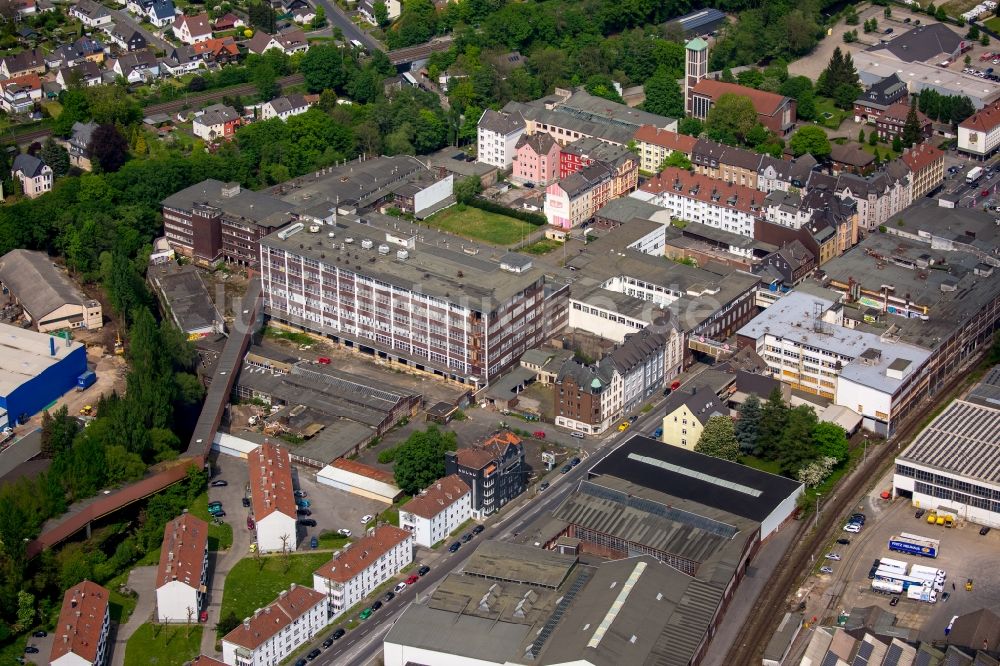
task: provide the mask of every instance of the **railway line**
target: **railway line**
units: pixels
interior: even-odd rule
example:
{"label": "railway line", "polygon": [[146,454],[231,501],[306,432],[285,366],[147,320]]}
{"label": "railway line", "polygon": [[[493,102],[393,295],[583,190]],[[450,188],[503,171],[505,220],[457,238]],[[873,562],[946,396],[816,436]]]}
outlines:
{"label": "railway line", "polygon": [[[792,552],[782,560],[785,565],[773,572],[729,650],[724,663],[743,666],[761,662],[766,645],[788,608],[786,598],[809,569],[813,557],[827,541],[833,527],[840,522],[858,497],[896,455],[897,448],[890,445],[888,440],[851,474],[847,475],[831,494],[818,519],[816,528],[811,531],[812,521],[806,520],[798,524]],[[893,438],[896,442],[909,441],[915,435],[927,410],[917,410]],[[967,376],[967,372],[956,374],[938,395],[950,401]],[[972,367],[981,360],[981,353],[974,361]],[[927,406],[937,405],[936,399]]]}

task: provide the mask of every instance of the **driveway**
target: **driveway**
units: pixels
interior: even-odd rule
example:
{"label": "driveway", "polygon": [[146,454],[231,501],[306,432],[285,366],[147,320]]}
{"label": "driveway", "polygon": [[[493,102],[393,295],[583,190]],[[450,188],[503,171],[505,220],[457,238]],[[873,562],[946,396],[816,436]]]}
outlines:
{"label": "driveway", "polygon": [[130,573],[128,579],[128,587],[138,593],[136,608],[126,623],[118,626],[115,632],[115,639],[111,654],[111,666],[122,666],[124,663],[126,643],[133,633],[143,624],[151,620],[155,609],[155,584],[156,566],[147,566],[134,568]]}

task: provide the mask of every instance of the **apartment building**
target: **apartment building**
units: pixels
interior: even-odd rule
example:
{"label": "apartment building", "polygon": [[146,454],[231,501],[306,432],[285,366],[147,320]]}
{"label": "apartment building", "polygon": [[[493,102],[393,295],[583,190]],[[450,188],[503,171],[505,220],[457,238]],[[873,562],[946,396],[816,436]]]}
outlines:
{"label": "apartment building", "polygon": [[438,480],[406,504],[405,509],[400,511],[400,527],[413,533],[415,544],[429,548],[444,539],[454,530],[472,517],[471,489],[456,473]]}
{"label": "apartment building", "polygon": [[479,120],[477,128],[477,160],[504,170],[511,167],[516,153],[516,148],[521,135],[525,133],[526,123],[520,113],[516,111],[495,111],[487,108],[483,113]]}
{"label": "apartment building", "polygon": [[447,475],[458,475],[471,490],[472,517],[480,520],[492,514],[526,490],[528,473],[522,439],[508,431],[501,431],[492,435],[480,444],[445,453],[445,470]]}
{"label": "apartment building", "polygon": [[553,387],[555,402],[555,425],[586,434],[601,434],[610,428],[622,410],[622,376],[614,372],[611,362],[603,361],[593,365],[588,365],[574,358],[565,362],[556,377]]}
{"label": "apartment building", "polygon": [[107,663],[108,651],[107,641],[110,628],[109,590],[88,580],[73,586],[66,591],[58,620],[52,632],[52,645],[48,664],[55,666],[102,666]]}
{"label": "apartment building", "polygon": [[691,387],[673,392],[664,406],[664,416],[662,420],[662,434],[661,439],[663,443],[693,451],[698,442],[709,419],[718,416],[729,416],[729,410],[724,401],[715,394],[709,386],[696,385]]}
{"label": "apartment building", "polygon": [[208,580],[208,543],[207,534],[208,526],[206,522],[188,513],[184,514],[168,522],[165,527],[159,565],[156,576],[156,600],[157,620],[162,623],[197,623],[204,597]]}
{"label": "apartment building", "polygon": [[706,139],[699,139],[692,148],[691,155],[692,165],[696,173],[705,175],[715,179],[755,189],[758,187],[758,176],[764,156],[754,152],[729,146]]}
{"label": "apartment building", "polygon": [[35,198],[51,190],[53,185],[53,170],[40,159],[34,156],[22,153],[17,155],[13,160],[11,170],[12,177],[20,182],[22,193],[29,198]]}
{"label": "apartment building", "polygon": [[912,185],[908,166],[901,160],[893,160],[870,176],[861,176],[849,173],[843,173],[838,177],[836,193],[838,197],[854,199],[857,203],[859,228],[869,231],[876,229],[913,202]]}
{"label": "apartment building", "polygon": [[995,102],[991,105],[983,108],[962,122],[958,126],[958,150],[974,157],[985,158],[993,154],[1000,145],[1000,102]]}
{"label": "apartment building", "polygon": [[349,216],[340,216],[336,225],[326,225],[327,236],[309,235],[298,224],[261,240],[261,268],[265,312],[272,318],[320,333],[340,343],[366,353],[377,353],[393,362],[481,388],[514,364],[524,351],[538,345],[565,325],[568,286],[547,284],[543,271],[534,267],[530,257],[510,253],[497,263],[462,251],[462,239],[414,227],[398,230],[399,220],[376,214],[365,214],[364,224]]}
{"label": "apartment building", "polygon": [[661,129],[651,125],[643,125],[634,133],[634,140],[638,148],[640,160],[640,169],[647,173],[654,174],[659,172],[662,162],[670,155],[675,152],[679,152],[690,158],[697,139],[687,135]]}
{"label": "apartment building", "polygon": [[532,135],[521,134],[515,148],[515,154],[511,179],[516,182],[544,187],[555,181],[559,176],[560,158],[560,147],[548,134],[540,133]]}
{"label": "apartment building", "polygon": [[775,158],[768,155],[762,155],[758,172],[757,187],[761,192],[769,193],[776,190],[787,191],[792,188],[804,188],[813,170],[818,164],[814,157],[807,153],[799,157],[789,160]]}
{"label": "apartment building", "polygon": [[858,209],[857,202],[851,197],[841,197],[836,194],[837,179],[823,174],[814,173],[810,180],[810,187],[804,191],[772,191],[765,199],[765,220],[758,222],[754,234],[756,239],[779,247],[799,240],[815,257],[818,265],[822,265],[831,259],[844,253],[856,244],[859,238]]}
{"label": "apartment building", "polygon": [[247,455],[252,508],[255,523],[257,548],[261,553],[294,551],[297,543],[296,532],[296,506],[292,481],[290,456],[287,448],[270,442],[266,442]]}
{"label": "apartment building", "polygon": [[222,639],[223,662],[229,666],[277,666],[295,651],[318,635],[329,622],[326,596],[312,589],[292,583],[288,590],[282,591],[276,600],[263,609],[258,609]]}
{"label": "apartment building", "polygon": [[673,219],[695,222],[744,236],[753,237],[755,221],[765,216],[765,195],[756,189],[714,179],[707,175],[694,173],[674,167],[669,167],[647,182],[631,196],[667,209]]}
{"label": "apartment building", "polygon": [[912,200],[915,201],[941,186],[944,181],[944,152],[929,142],[923,142],[911,148],[906,149],[900,158],[910,170],[911,177]]}
{"label": "apartment building", "polygon": [[333,559],[313,573],[313,588],[327,600],[331,619],[336,618],[362,600],[380,585],[395,575],[413,561],[414,534],[408,530],[390,525],[381,525],[369,530],[367,534],[334,555]]}
{"label": "apartment building", "polygon": [[[902,138],[911,105],[904,102],[897,102],[884,111],[875,122],[877,133],[882,140],[891,141],[897,137]],[[924,114],[916,109],[917,124],[919,129],[919,142],[931,137],[933,133],[931,120]]]}
{"label": "apartment building", "polygon": [[906,103],[908,99],[908,91],[907,86],[894,71],[892,74],[873,82],[855,102],[853,106],[855,122],[875,123],[887,109],[898,103]]}
{"label": "apartment building", "polygon": [[549,224],[560,229],[567,230],[577,227],[593,217],[596,212],[611,199],[616,172],[609,166],[602,163],[595,163],[546,188],[543,212]]}

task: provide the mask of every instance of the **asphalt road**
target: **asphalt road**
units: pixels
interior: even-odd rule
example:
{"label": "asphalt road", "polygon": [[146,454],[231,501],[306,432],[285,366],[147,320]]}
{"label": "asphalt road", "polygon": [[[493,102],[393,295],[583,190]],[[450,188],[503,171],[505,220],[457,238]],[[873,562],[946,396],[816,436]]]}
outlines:
{"label": "asphalt road", "polygon": [[317,0],[318,4],[323,7],[327,18],[331,25],[338,27],[342,32],[346,40],[356,40],[361,42],[369,51],[377,49],[380,50],[385,50],[384,46],[359,28],[344,12],[339,6],[327,0]]}

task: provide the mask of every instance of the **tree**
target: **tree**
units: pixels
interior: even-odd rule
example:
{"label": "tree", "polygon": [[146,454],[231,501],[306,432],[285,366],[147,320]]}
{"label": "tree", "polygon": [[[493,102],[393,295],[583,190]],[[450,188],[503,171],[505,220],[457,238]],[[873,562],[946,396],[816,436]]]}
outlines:
{"label": "tree", "polygon": [[792,477],[807,463],[815,457],[815,453],[812,434],[817,423],[817,419],[814,409],[808,405],[802,405],[789,411],[785,427],[782,433],[777,453],[777,460],[784,474]]}
{"label": "tree", "polygon": [[443,476],[445,471],[444,453],[448,450],[454,450],[457,445],[456,435],[452,432],[442,432],[434,425],[425,430],[412,433],[404,443],[398,447],[394,473],[396,483],[404,493],[413,495]]}
{"label": "tree", "polygon": [[890,6],[886,6],[883,11],[884,18],[888,19],[889,18],[891,17],[892,13]]}
{"label": "tree", "polygon": [[989,46],[990,42],[989,34],[983,33],[980,39],[980,44],[983,46]]}
{"label": "tree", "polygon": [[325,11],[322,5],[317,4],[315,8],[315,15],[311,22],[311,27],[314,31],[320,29],[326,26],[327,22]]}
{"label": "tree", "polygon": [[837,92],[842,85],[850,85],[854,91],[851,95],[851,105],[861,91],[858,74],[850,54],[844,54],[838,45],[834,51],[826,69],[821,73],[816,86],[818,91],[824,96],[841,99]]}
{"label": "tree", "polygon": [[782,396],[780,388],[776,387],[769,396],[762,409],[759,430],[754,455],[772,461],[776,456],[788,416],[789,409]]}
{"label": "tree", "polygon": [[16,631],[25,631],[33,626],[36,613],[35,595],[21,589],[17,596],[18,602]]}
{"label": "tree", "polygon": [[307,89],[313,93],[319,93],[325,90],[342,90],[347,80],[345,65],[344,51],[332,45],[316,45],[309,49],[303,56],[298,69],[304,77]]}
{"label": "tree", "polygon": [[755,88],[759,88],[765,77],[761,71],[755,68],[750,68],[742,71],[736,76],[738,84],[748,87]]}
{"label": "tree", "polygon": [[269,101],[280,95],[280,87],[277,82],[277,76],[272,66],[267,63],[260,63],[253,70],[253,82],[262,101]]}
{"label": "tree", "polygon": [[685,110],[685,101],[679,85],[674,77],[670,76],[665,67],[660,67],[654,76],[647,80],[644,87],[646,96],[643,106],[645,110],[656,114],[674,118],[683,118]]}
{"label": "tree", "polygon": [[725,67],[722,71],[721,76],[721,81],[728,83],[738,83],[736,78],[729,67]]}
{"label": "tree", "polygon": [[374,17],[378,25],[383,28],[389,25],[390,22],[388,10],[386,3],[382,0],[376,0],[373,4]]}
{"label": "tree", "polygon": [[861,128],[860,130],[859,128],[858,140],[857,138],[858,143],[864,143],[866,139],[865,133],[863,128]]}
{"label": "tree", "polygon": [[87,151],[91,156],[92,161],[96,163],[96,169],[104,173],[112,173],[118,171],[126,162],[128,158],[128,143],[114,124],[104,124],[98,126],[94,131]]}
{"label": "tree", "polygon": [[750,132],[758,123],[757,113],[749,97],[727,93],[720,96],[712,106],[707,119],[706,127],[710,134],[715,140],[730,143],[743,143]]}
{"label": "tree", "polygon": [[47,411],[43,412],[42,421],[41,444],[41,452],[44,457],[51,459],[70,448],[74,439],[80,428],[78,420],[69,415],[67,406],[63,405],[53,415]]}
{"label": "tree", "polygon": [[974,24],[971,24],[968,31],[966,35],[966,39],[974,41],[980,39],[980,31],[978,26]]}
{"label": "tree", "polygon": [[248,15],[251,27],[269,34],[273,34],[276,32],[277,18],[276,13],[269,3],[263,2],[258,0],[250,3],[248,6]]}
{"label": "tree", "polygon": [[835,459],[831,457],[822,457],[812,461],[800,468],[796,474],[796,479],[808,487],[814,487],[824,480],[829,475],[836,463]]}
{"label": "tree", "polygon": [[221,617],[216,627],[219,635],[226,635],[234,629],[239,626],[240,622],[234,611],[230,610],[226,615]]}
{"label": "tree", "polygon": [[482,190],[482,183],[478,176],[468,176],[457,183],[454,187],[454,191],[456,199],[460,204],[466,204],[473,200]]}
{"label": "tree", "polygon": [[736,438],[732,419],[728,416],[715,416],[710,418],[705,425],[701,436],[694,449],[697,452],[735,462],[739,458],[740,446]]}
{"label": "tree", "polygon": [[947,13],[943,6],[939,6],[934,15],[936,19],[940,22],[945,22],[948,17]]}
{"label": "tree", "polygon": [[858,84],[843,83],[835,89],[833,97],[835,105],[839,108],[847,110],[851,109],[861,90]]}
{"label": "tree", "polygon": [[971,55],[967,54],[964,58],[964,63],[967,67],[971,65],[972,61]]}
{"label": "tree", "polygon": [[891,145],[892,150],[897,153],[901,153],[903,150],[903,142],[899,135],[893,137]]}
{"label": "tree", "polygon": [[755,449],[761,425],[762,412],[760,400],[756,394],[751,394],[738,409],[738,419],[735,425],[735,433],[741,452],[750,453]]}
{"label": "tree", "polygon": [[613,81],[609,76],[601,74],[596,74],[588,78],[585,86],[585,90],[592,95],[604,98],[617,103],[623,103],[623,99],[615,87]]}
{"label": "tree", "polygon": [[870,146],[876,146],[879,140],[879,136],[877,130],[873,129],[869,135],[868,142]]}
{"label": "tree", "polygon": [[936,8],[934,2],[930,2],[925,9],[926,13],[931,16],[935,16],[936,12]]}
{"label": "tree", "polygon": [[65,175],[69,172],[70,166],[70,161],[68,151],[62,146],[56,143],[50,135],[45,141],[40,151],[39,156],[45,164],[52,168],[54,177],[60,177]]}
{"label": "tree", "polygon": [[661,163],[658,170],[662,172],[665,168],[674,167],[689,170],[692,168],[692,162],[683,152],[677,151],[672,151]]}
{"label": "tree", "polygon": [[835,424],[826,422],[817,422],[813,429],[812,438],[817,452],[822,456],[832,457],[836,463],[842,462],[847,459],[849,450],[846,434],[843,428]]}
{"label": "tree", "polygon": [[684,117],[679,120],[678,125],[678,133],[696,137],[700,136],[704,130],[704,124],[699,119],[691,117]]}
{"label": "tree", "polygon": [[830,155],[831,147],[827,134],[821,127],[813,125],[806,125],[797,130],[790,140],[790,146],[795,156],[799,156],[808,153],[819,159]]}

